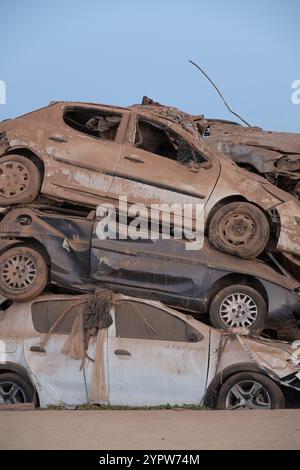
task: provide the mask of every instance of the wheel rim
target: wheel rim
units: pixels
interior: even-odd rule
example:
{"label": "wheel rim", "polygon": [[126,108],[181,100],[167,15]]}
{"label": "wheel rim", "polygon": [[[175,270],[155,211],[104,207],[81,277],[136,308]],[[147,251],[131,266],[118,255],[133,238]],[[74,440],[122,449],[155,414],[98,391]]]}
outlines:
{"label": "wheel rim", "polygon": [[15,198],[21,195],[26,191],[29,186],[30,182],[30,175],[28,169],[22,163],[14,161],[6,161],[1,163],[0,164],[0,195],[5,198],[9,199],[11,198]]}
{"label": "wheel rim", "polygon": [[227,395],[226,400],[226,409],[232,410],[239,409],[271,409],[271,399],[269,394],[265,388],[262,384],[254,380],[244,380],[239,382],[232,386]]}
{"label": "wheel rim", "polygon": [[16,384],[17,383],[6,381],[8,382],[4,382],[0,383],[0,404],[6,404],[25,403],[26,399],[25,394],[21,387]]}
{"label": "wheel rim", "polygon": [[20,290],[25,289],[31,286],[35,279],[37,274],[37,270],[35,262],[33,258],[27,254],[22,255],[16,255],[12,256],[5,260],[2,266],[1,271],[1,279],[7,288],[16,290]]}
{"label": "wheel rim", "polygon": [[242,293],[235,293],[226,297],[223,301],[220,307],[219,312],[220,318],[223,323],[227,328],[236,327],[251,327],[257,319],[258,313],[258,308],[256,303],[253,298],[246,294]]}
{"label": "wheel rim", "polygon": [[239,247],[247,245],[252,242],[255,236],[256,232],[256,226],[255,222],[251,216],[245,213],[241,212],[237,212],[226,215],[220,224],[219,231],[221,237],[225,243],[233,247]]}

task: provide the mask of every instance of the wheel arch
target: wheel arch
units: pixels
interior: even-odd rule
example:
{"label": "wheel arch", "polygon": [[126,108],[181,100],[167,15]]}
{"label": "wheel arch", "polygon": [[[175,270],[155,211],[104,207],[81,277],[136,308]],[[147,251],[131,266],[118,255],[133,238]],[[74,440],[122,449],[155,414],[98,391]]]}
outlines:
{"label": "wheel arch", "polygon": [[268,309],[269,307],[269,299],[267,291],[265,287],[261,281],[257,278],[253,276],[248,274],[236,273],[229,273],[216,280],[212,285],[209,290],[208,294],[207,307],[208,312],[212,301],[216,294],[226,287],[239,283],[255,289],[260,293],[266,302]]}
{"label": "wheel arch", "polygon": [[9,362],[5,362],[7,363],[1,363],[0,366],[0,376],[5,373],[14,373],[19,376],[28,383],[32,390],[36,405],[39,406],[39,395],[37,390],[33,382],[27,369],[19,364],[17,363]]}
{"label": "wheel arch", "polygon": [[210,408],[215,408],[217,403],[218,394],[222,386],[229,378],[237,373],[242,372],[255,372],[260,373],[263,375],[268,376],[268,374],[261,370],[255,363],[251,362],[247,363],[237,363],[229,366],[224,369],[218,373],[216,375],[212,380],[208,386],[205,393],[203,400],[203,406]]}
{"label": "wheel arch", "polygon": [[0,158],[11,155],[18,155],[23,156],[28,159],[32,161],[37,167],[41,175],[42,179],[44,178],[45,168],[44,162],[34,150],[28,147],[20,146],[14,146],[16,147],[11,147],[3,154],[2,154]]}
{"label": "wheel arch", "polygon": [[267,210],[258,204],[254,201],[248,199],[241,195],[232,195],[221,199],[210,209],[207,220],[205,230],[205,236],[208,236],[209,228],[210,223],[212,218],[220,208],[229,203],[236,202],[245,202],[253,205],[260,209],[266,217],[268,221],[270,228],[270,233],[275,230],[274,229],[274,223],[270,214]]}
{"label": "wheel arch", "polygon": [[46,249],[43,244],[34,238],[30,237],[26,238],[19,238],[15,240],[10,240],[10,243],[9,243],[1,250],[0,255],[1,255],[8,250],[17,246],[27,246],[35,249],[39,251],[44,257],[46,261],[48,268],[48,279],[50,278],[51,270],[51,259]]}

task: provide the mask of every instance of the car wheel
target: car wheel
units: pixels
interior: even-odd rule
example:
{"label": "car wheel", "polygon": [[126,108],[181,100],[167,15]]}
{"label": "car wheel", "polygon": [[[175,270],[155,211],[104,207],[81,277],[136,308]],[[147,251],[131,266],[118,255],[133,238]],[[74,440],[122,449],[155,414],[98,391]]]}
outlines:
{"label": "car wheel", "polygon": [[4,373],[0,375],[0,404],[9,404],[26,403],[30,403],[34,401],[34,393],[33,388],[30,384],[17,374],[13,373]]}
{"label": "car wheel", "polygon": [[222,386],[219,392],[217,402],[217,409],[227,410],[250,409],[278,409],[285,408],[285,402],[283,394],[278,385],[269,378],[260,373],[252,372],[240,372],[230,377]]}
{"label": "car wheel", "polygon": [[223,251],[248,259],[255,258],[261,254],[265,248],[269,240],[270,232],[270,228],[268,220],[264,213],[258,208],[250,203],[242,202],[232,202],[221,207],[213,216],[209,225],[209,239],[214,246]]}
{"label": "car wheel", "polygon": [[215,295],[210,304],[209,311],[210,322],[214,327],[222,329],[236,328],[239,327],[246,328],[253,333],[260,333],[264,327],[268,311],[267,304],[263,296],[255,289],[249,286],[242,284],[235,284],[237,285],[228,286],[222,289]]}
{"label": "car wheel", "polygon": [[29,159],[20,155],[9,155],[0,159],[0,205],[4,206],[22,203],[30,203],[34,201],[38,195],[40,190],[42,180],[41,179],[41,175],[36,165]]}
{"label": "car wheel", "polygon": [[10,248],[0,255],[0,292],[7,298],[14,301],[25,301],[33,299],[43,291],[47,283],[48,277],[48,270],[46,261],[42,254],[33,248],[22,245]]}

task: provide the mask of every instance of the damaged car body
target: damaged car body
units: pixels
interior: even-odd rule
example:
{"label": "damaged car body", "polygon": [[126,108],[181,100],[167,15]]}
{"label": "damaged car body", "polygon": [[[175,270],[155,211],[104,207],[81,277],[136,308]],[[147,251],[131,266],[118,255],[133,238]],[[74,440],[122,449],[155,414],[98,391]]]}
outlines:
{"label": "damaged car body", "polygon": [[[300,289],[297,281],[261,260],[239,260],[234,256],[218,251],[206,241],[202,250],[190,251],[185,249],[185,241],[174,239],[99,239],[97,232],[98,218],[94,210],[87,216],[71,214],[46,206],[32,206],[9,209],[1,214],[0,229],[0,291],[5,297],[19,302],[33,298],[41,293],[48,284],[56,285],[69,290],[86,292],[94,291],[96,287],[106,287],[115,292],[156,300],[194,314],[209,314],[210,322],[218,328],[247,327],[250,331],[260,332],[265,326],[277,331],[283,331],[283,336],[293,340],[299,337],[298,320],[300,316]],[[290,326],[293,333],[289,331],[287,337],[283,330]]]}
{"label": "damaged car body", "polygon": [[146,205],[177,202],[181,204],[202,205],[204,209],[205,229],[207,237],[218,249],[249,259],[259,256],[269,244],[296,257],[300,256],[300,203],[291,195],[281,190],[264,179],[239,167],[229,159],[214,150],[199,133],[197,125],[193,122],[178,119],[171,108],[155,106],[134,106],[126,108],[84,103],[56,102],[49,106],[13,120],[7,120],[0,124],[0,205],[5,206],[9,205],[31,203],[41,195],[55,200],[95,207],[104,202],[116,205],[121,194],[127,194],[129,204],[142,203]]}
{"label": "damaged car body", "polygon": [[245,409],[269,409],[284,408],[287,390],[300,390],[299,346],[295,348],[293,344],[243,335],[237,331],[226,332],[209,327],[190,316],[168,308],[159,302],[119,295],[103,290],[90,296],[44,295],[30,302],[11,305],[0,313],[1,340],[5,345],[5,359],[1,355],[0,370],[0,403],[17,403],[32,402],[41,407],[52,405],[76,405],[91,403],[130,406],[181,405],[203,405],[215,408],[232,410]]}
{"label": "damaged car body", "polygon": [[300,195],[300,135],[295,133],[267,131],[255,126],[245,126],[235,122],[221,119],[209,119],[202,115],[195,116],[181,111],[176,108],[162,105],[145,96],[142,101],[142,105],[159,115],[165,116],[181,125],[188,131],[195,135],[199,134],[213,148],[224,155],[228,156],[238,165],[256,174],[262,175],[270,182],[299,199]]}
{"label": "damaged car body", "polygon": [[202,135],[207,138],[207,141],[218,151],[231,157],[234,162],[248,170],[266,177],[271,183],[288,192],[300,200],[300,136],[296,134],[284,132],[276,132],[266,131],[257,127],[245,127],[238,124],[224,121],[209,119],[205,127],[203,119],[202,124],[205,129]]}

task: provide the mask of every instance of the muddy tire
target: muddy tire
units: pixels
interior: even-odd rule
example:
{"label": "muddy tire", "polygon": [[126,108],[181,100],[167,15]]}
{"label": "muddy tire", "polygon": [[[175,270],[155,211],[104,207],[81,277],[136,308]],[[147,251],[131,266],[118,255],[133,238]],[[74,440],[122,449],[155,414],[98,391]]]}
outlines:
{"label": "muddy tire", "polygon": [[46,287],[48,276],[48,270],[46,261],[42,254],[33,248],[22,245],[10,248],[0,255],[0,292],[7,298],[14,301],[27,301],[32,299],[39,295]]}
{"label": "muddy tire", "polygon": [[285,402],[283,394],[279,386],[268,377],[260,373],[252,372],[241,372],[233,375],[223,384],[219,392],[217,402],[217,409],[226,410],[251,409],[280,409],[285,408]]}
{"label": "muddy tire", "polygon": [[228,253],[233,254],[248,259],[254,259],[262,253],[268,243],[270,235],[270,228],[268,220],[264,213],[258,208],[250,203],[242,202],[232,202],[221,207],[212,217],[209,226],[209,241],[217,248]]}
{"label": "muddy tire", "polygon": [[20,155],[8,155],[0,159],[0,206],[5,206],[22,203],[26,204],[31,203],[36,199],[39,194],[42,181],[41,175],[36,165],[29,159]]}
{"label": "muddy tire", "polygon": [[267,304],[263,296],[255,289],[247,285],[241,284],[235,284],[237,285],[228,286],[222,289],[215,295],[210,304],[209,311],[210,323],[215,327],[219,329],[227,329],[240,327],[242,328],[246,328],[253,333],[259,334],[264,328],[268,311]]}
{"label": "muddy tire", "polygon": [[34,391],[32,386],[24,379],[20,375],[13,373],[8,372],[6,373],[0,374],[0,404],[5,404],[32,403],[34,400]]}

